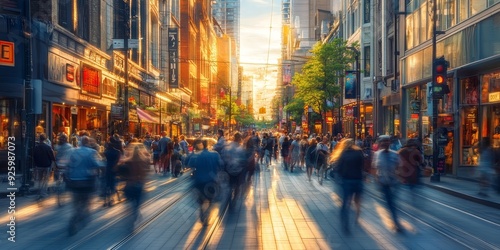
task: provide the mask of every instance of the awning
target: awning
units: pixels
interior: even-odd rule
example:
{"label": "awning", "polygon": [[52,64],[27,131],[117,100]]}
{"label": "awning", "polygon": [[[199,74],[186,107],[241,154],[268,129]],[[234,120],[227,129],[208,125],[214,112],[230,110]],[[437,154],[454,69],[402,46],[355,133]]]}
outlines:
{"label": "awning", "polygon": [[146,123],[152,123],[159,124],[159,115],[152,111],[144,110],[137,108],[137,114],[139,118],[140,121]]}

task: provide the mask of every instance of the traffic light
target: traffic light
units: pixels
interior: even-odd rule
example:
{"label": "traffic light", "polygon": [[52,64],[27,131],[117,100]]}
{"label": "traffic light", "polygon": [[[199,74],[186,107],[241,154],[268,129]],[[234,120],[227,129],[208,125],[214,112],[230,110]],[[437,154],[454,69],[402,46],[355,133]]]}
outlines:
{"label": "traffic light", "polygon": [[442,98],[444,94],[445,94],[449,93],[449,89],[447,85],[447,75],[448,61],[445,60],[443,56],[434,60],[433,65],[434,75],[433,73],[434,78],[433,80],[435,85],[434,86],[433,91],[436,98]]}
{"label": "traffic light", "polygon": [[434,79],[436,84],[438,84],[438,85],[446,83],[447,76],[447,72],[448,62],[442,57],[435,60],[434,63],[435,78]]}

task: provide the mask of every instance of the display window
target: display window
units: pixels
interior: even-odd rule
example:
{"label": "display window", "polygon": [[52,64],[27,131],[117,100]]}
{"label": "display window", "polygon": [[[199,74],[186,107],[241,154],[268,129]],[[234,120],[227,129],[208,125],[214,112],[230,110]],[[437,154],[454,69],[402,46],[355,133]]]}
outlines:
{"label": "display window", "polygon": [[478,112],[478,108],[475,106],[463,108],[461,112],[461,119],[462,151],[462,165],[478,165],[478,149],[477,145],[479,141],[479,133]]}

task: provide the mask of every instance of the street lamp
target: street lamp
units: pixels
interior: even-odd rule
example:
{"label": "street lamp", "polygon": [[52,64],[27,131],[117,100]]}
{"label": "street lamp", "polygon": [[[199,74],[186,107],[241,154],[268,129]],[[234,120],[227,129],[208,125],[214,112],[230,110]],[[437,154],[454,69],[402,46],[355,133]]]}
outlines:
{"label": "street lamp", "polygon": [[360,51],[358,50],[354,47],[346,47],[346,48],[351,50],[355,53],[356,71],[355,69],[356,77],[356,83],[355,81],[356,87],[356,104],[357,108],[355,114],[353,114],[355,117],[357,121],[354,126],[355,127],[354,136],[354,141],[358,140],[357,139],[358,133],[358,129],[360,118],[360,63],[359,61]]}

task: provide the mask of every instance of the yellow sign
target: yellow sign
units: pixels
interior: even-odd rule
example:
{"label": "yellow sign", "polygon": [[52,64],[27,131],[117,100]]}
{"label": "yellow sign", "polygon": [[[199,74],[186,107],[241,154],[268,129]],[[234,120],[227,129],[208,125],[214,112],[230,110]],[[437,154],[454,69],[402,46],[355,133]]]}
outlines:
{"label": "yellow sign", "polygon": [[7,66],[15,66],[14,59],[14,54],[15,56],[14,49],[14,44],[13,42],[1,41],[0,39],[0,65]]}
{"label": "yellow sign", "polygon": [[500,101],[500,92],[492,92],[494,93],[489,93],[489,99],[488,97],[489,102],[496,102]]}

